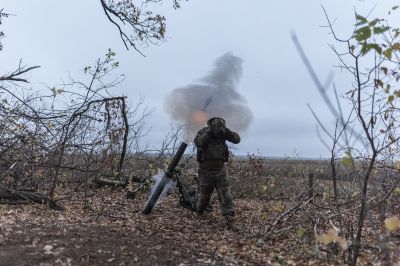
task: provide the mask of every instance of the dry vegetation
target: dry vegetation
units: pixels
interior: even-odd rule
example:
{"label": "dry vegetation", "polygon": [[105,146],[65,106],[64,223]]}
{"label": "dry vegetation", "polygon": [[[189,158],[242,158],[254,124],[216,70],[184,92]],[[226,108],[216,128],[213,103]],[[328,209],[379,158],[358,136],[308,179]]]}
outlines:
{"label": "dry vegetation", "polygon": [[[359,183],[345,175],[339,182],[345,199],[342,210],[343,216],[343,229],[340,225],[334,203],[332,186],[329,177],[329,164],[325,161],[295,160],[291,159],[269,160],[254,155],[244,159],[236,159],[230,163],[231,188],[236,200],[237,222],[241,229],[238,234],[227,230],[218,209],[218,200],[215,195],[213,202],[214,211],[201,220],[192,212],[179,206],[179,195],[175,190],[157,205],[152,214],[146,216],[141,213],[149,192],[150,182],[132,183],[133,189],[140,188],[133,199],[126,197],[129,187],[98,186],[94,183],[70,179],[66,176],[61,179],[55,198],[64,207],[64,211],[56,211],[39,204],[21,204],[27,201],[1,201],[8,204],[0,205],[0,232],[2,265],[29,265],[33,264],[52,265],[132,265],[177,264],[258,265],[262,264],[285,265],[335,265],[345,263],[347,250],[338,243],[325,243],[321,238],[333,228],[338,228],[343,239],[350,244],[348,235],[357,219],[355,214],[359,204]],[[399,231],[389,232],[385,227],[384,219],[400,213],[400,194],[398,186],[394,193],[382,205],[370,211],[363,232],[363,244],[359,264],[364,265],[387,262],[400,263],[399,249],[400,239]],[[195,184],[195,163],[189,157],[182,170],[185,185]],[[382,189],[382,184],[391,185],[391,176],[382,181],[377,174],[373,187],[378,191]],[[313,197],[310,201],[308,176],[314,174]],[[147,157],[155,164],[163,165],[157,158]],[[398,172],[393,170],[393,178],[397,178]]]}

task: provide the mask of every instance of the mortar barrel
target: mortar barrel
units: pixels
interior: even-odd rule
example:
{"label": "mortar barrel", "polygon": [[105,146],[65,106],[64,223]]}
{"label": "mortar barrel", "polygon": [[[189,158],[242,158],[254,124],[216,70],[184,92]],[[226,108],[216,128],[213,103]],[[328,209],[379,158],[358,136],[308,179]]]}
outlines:
{"label": "mortar barrel", "polygon": [[145,214],[150,214],[151,211],[155,205],[163,190],[166,185],[170,180],[172,177],[173,173],[181,158],[187,146],[187,144],[183,142],[182,142],[170,163],[167,169],[164,173],[160,181],[152,194],[145,207],[145,208],[142,213]]}

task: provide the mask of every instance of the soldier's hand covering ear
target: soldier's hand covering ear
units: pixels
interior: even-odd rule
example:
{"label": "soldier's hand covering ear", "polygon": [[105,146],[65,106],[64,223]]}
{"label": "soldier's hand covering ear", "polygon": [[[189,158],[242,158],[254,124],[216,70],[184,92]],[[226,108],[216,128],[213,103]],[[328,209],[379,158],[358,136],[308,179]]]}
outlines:
{"label": "soldier's hand covering ear", "polygon": [[225,138],[226,128],[222,127],[214,127],[213,129],[212,127],[212,132],[215,137],[221,137]]}
{"label": "soldier's hand covering ear", "polygon": [[228,128],[226,128],[225,137],[225,139],[232,143],[237,144],[240,142],[240,138],[239,134],[233,131]]}

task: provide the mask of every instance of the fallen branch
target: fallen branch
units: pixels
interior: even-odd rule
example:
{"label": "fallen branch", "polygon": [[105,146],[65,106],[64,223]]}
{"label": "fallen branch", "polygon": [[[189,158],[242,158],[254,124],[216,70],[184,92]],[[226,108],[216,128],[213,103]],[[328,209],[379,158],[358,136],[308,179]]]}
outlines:
{"label": "fallen branch", "polygon": [[[104,186],[105,185],[117,187],[119,186],[122,187],[126,187],[129,183],[129,181],[125,181],[115,180],[104,178],[99,178],[93,181],[95,183],[100,186]],[[144,181],[138,177],[134,176],[133,176],[130,178],[131,182],[141,183]]]}
{"label": "fallen branch", "polygon": [[39,193],[26,191],[19,191],[15,190],[2,186],[0,186],[0,199],[10,200],[15,201],[23,200],[37,203],[42,204],[47,204],[50,208],[55,210],[62,211],[64,208],[56,203],[56,202],[50,199],[44,195]]}
{"label": "fallen branch", "polygon": [[267,240],[269,240],[272,236],[274,232],[273,230],[275,229],[276,225],[280,224],[284,219],[286,217],[290,214],[294,213],[305,206],[314,199],[315,196],[311,198],[304,202],[300,202],[296,205],[291,208],[280,215],[274,222],[266,231],[263,235],[263,237]]}
{"label": "fallen branch", "polygon": [[125,187],[127,184],[127,182],[118,180],[104,179],[106,178],[100,178],[93,181],[99,186],[103,186],[105,185],[117,187],[118,186]]}

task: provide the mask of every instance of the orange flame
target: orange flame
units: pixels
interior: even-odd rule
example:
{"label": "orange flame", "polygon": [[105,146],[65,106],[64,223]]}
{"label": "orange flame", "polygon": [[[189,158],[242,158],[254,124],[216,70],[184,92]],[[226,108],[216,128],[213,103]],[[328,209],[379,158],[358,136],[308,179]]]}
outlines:
{"label": "orange flame", "polygon": [[197,126],[205,125],[205,124],[207,120],[207,113],[206,113],[203,111],[195,111],[192,115],[192,123]]}

